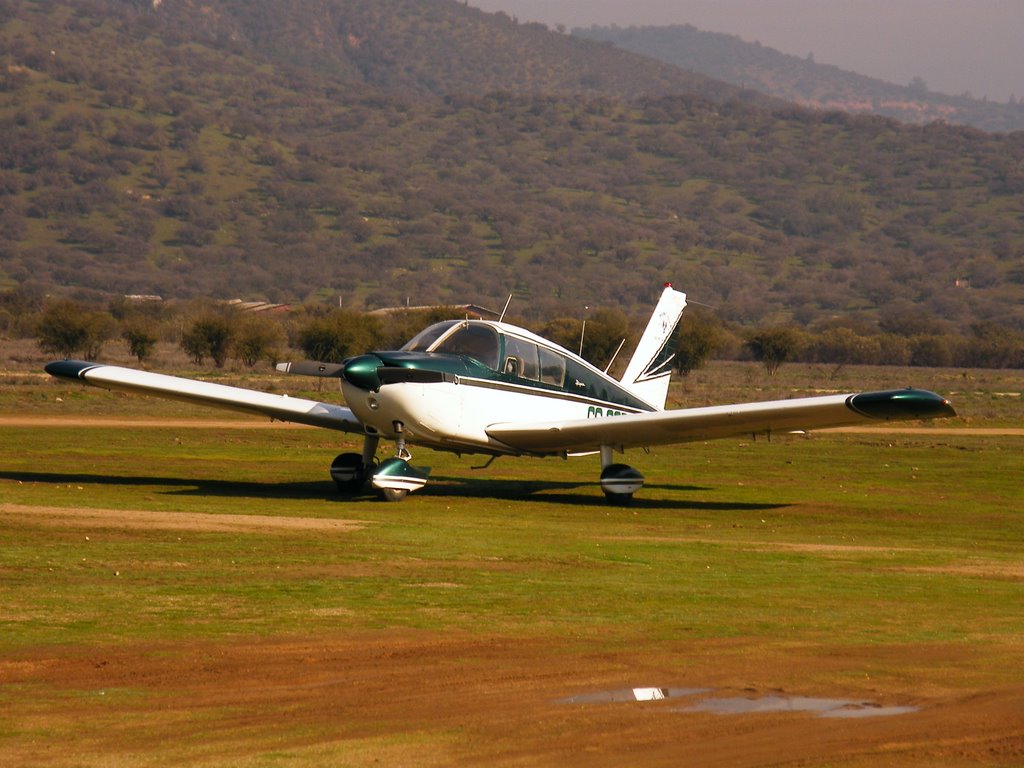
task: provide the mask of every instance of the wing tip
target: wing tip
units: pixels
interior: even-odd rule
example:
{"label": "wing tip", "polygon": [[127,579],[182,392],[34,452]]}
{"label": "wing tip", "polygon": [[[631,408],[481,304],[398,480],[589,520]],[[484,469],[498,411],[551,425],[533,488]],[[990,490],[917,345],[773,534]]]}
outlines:
{"label": "wing tip", "polygon": [[949,400],[935,393],[926,390],[908,389],[861,393],[851,396],[847,401],[848,407],[860,414],[870,418],[886,420],[903,419],[926,419],[956,417],[956,412]]}
{"label": "wing tip", "polygon": [[90,370],[99,367],[98,364],[85,361],[65,359],[51,362],[44,367],[44,371],[50,375],[59,378],[78,380],[84,379],[84,374]]}

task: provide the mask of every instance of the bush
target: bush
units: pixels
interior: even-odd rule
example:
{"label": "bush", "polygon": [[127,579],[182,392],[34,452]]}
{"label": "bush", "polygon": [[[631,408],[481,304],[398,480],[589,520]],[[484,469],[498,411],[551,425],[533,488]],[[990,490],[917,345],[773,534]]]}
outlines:
{"label": "bush", "polygon": [[191,356],[197,365],[201,365],[206,356],[211,357],[218,368],[223,367],[228,357],[234,332],[234,322],[226,315],[208,314],[197,319],[182,335],[181,344],[182,349]]}
{"label": "bush", "polygon": [[769,376],[774,376],[782,363],[794,357],[799,347],[799,337],[793,329],[787,328],[772,328],[754,332],[747,337],[745,343],[755,359],[764,365]]}
{"label": "bush", "polygon": [[247,366],[252,367],[261,360],[277,361],[286,342],[284,331],[277,321],[268,316],[248,314],[242,317],[238,323],[234,336],[233,348],[235,356]]}
{"label": "bush", "polygon": [[130,354],[134,356],[140,364],[150,357],[157,341],[157,335],[154,327],[147,321],[136,319],[129,322],[122,331],[122,337],[128,344]]}
{"label": "bush", "polygon": [[675,365],[682,375],[687,375],[693,370],[701,368],[710,357],[717,352],[721,345],[722,335],[717,322],[708,313],[691,310],[684,313],[680,321],[677,339]]}
{"label": "bush", "polygon": [[112,336],[115,324],[113,319],[108,313],[88,310],[78,303],[70,300],[62,300],[52,304],[45,309],[36,328],[37,343],[43,352],[67,358],[79,354],[86,359],[94,359],[99,357],[103,344]]}
{"label": "bush", "polygon": [[353,311],[338,309],[333,309],[325,314],[312,316],[300,322],[297,335],[298,346],[309,359],[324,362],[337,363],[350,356],[360,354],[379,346],[382,336],[381,326],[377,318]]}

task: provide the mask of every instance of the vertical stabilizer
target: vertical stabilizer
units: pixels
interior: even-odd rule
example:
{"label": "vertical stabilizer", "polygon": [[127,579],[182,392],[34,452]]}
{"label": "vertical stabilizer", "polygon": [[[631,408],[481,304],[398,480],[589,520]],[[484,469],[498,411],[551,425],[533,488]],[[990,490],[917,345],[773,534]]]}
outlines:
{"label": "vertical stabilizer", "polygon": [[626,370],[621,380],[622,384],[639,397],[658,408],[665,408],[676,345],[676,331],[682,312],[686,305],[686,294],[673,289],[671,284],[666,284],[664,290]]}

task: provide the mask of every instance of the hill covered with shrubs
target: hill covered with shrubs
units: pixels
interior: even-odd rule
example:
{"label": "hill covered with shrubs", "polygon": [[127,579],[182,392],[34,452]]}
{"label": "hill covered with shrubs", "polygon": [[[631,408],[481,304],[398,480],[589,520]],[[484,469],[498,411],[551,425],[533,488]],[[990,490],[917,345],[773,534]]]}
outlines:
{"label": "hill covered with shrubs", "polygon": [[840,321],[876,330],[902,316],[926,327],[969,335],[978,324],[1024,328],[1024,133],[1001,135],[937,124],[921,126],[787,105],[632,54],[445,0],[279,0],[49,1],[0,0],[0,128],[0,289],[102,302],[123,294],[339,303],[349,308],[472,302],[499,307],[510,292],[525,319],[577,314],[583,305],[617,307],[631,315],[644,314],[662,282],[671,281],[735,327],[790,324],[820,329]]}

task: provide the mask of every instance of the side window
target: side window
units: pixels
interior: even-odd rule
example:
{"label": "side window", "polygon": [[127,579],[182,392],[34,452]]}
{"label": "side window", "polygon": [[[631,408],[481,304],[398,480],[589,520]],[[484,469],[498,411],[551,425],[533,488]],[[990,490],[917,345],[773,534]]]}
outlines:
{"label": "side window", "polygon": [[544,383],[561,387],[563,383],[565,375],[565,361],[561,356],[551,351],[541,347],[539,353],[541,368],[541,381]]}
{"label": "side window", "polygon": [[502,371],[507,374],[533,380],[539,380],[538,350],[535,344],[515,337],[505,336],[505,363]]}

